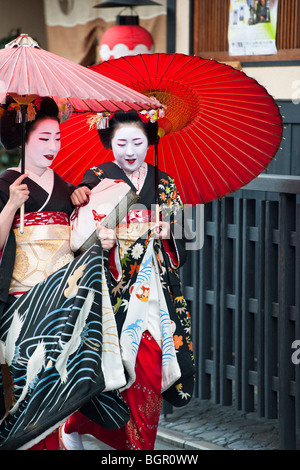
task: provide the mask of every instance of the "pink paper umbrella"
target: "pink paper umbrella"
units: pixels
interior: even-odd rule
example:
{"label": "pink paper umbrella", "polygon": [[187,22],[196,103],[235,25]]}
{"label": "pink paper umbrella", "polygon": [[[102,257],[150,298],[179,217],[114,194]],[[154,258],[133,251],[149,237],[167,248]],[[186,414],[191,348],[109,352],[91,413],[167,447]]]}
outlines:
{"label": "pink paper umbrella", "polygon": [[[24,147],[25,131],[25,123],[28,118],[28,106],[32,107],[36,97],[52,97],[58,104],[62,104],[73,113],[100,112],[112,112],[120,109],[126,111],[130,110],[153,109],[160,107],[159,102],[154,98],[148,97],[94,71],[40,48],[37,42],[26,34],[22,34],[13,41],[7,44],[4,49],[0,50],[0,103],[5,103],[8,94],[15,100],[19,107],[23,131],[21,170],[23,174],[25,170],[25,151]],[[21,212],[21,229],[23,216],[24,206]]]}

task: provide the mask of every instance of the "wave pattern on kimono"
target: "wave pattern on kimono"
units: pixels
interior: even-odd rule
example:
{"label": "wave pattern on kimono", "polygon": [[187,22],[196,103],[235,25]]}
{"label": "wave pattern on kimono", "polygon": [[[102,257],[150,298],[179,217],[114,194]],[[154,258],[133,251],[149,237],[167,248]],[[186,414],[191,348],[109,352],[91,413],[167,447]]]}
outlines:
{"label": "wave pattern on kimono", "polygon": [[[14,382],[14,402],[0,428],[0,449],[8,450],[29,447],[46,436],[70,415],[99,394],[120,388],[126,383],[119,347],[119,342],[114,315],[110,300],[108,285],[109,274],[107,252],[101,250],[100,241],[83,254],[20,297],[2,316],[0,330],[0,347]],[[125,407],[122,411],[125,424],[128,419]],[[115,401],[112,394],[109,401]]]}
{"label": "wave pattern on kimono", "polygon": [[[179,263],[174,265],[164,242],[155,240],[149,244],[155,205],[155,168],[148,163],[148,171],[139,194],[140,198],[139,205],[131,207],[127,219],[117,227],[123,275],[120,281],[113,281],[112,290],[112,301],[116,314],[116,320],[122,347],[122,357],[130,375],[127,387],[134,379],[134,362],[130,362],[130,358],[134,361],[143,330],[150,326],[151,334],[157,341],[162,341],[163,363],[163,371],[162,391],[164,399],[176,406],[185,406],[189,401],[193,394],[195,369],[192,345],[191,328],[191,318],[186,301],[182,294],[179,273],[179,268],[186,260],[185,235],[187,229],[184,225],[183,208],[181,200],[173,179],[166,173],[159,171],[159,202],[162,220],[169,221],[176,253]],[[81,186],[87,186],[91,189],[104,178],[121,179],[131,186],[133,190],[137,190],[123,170],[111,161],[86,171]],[[149,285],[138,282],[140,269],[146,272],[152,283],[149,295]],[[159,309],[160,322],[155,321],[154,311]],[[148,294],[153,302],[148,304],[148,308],[144,308]],[[136,295],[140,296],[140,307],[137,307],[138,301]],[[175,380],[178,375],[178,365],[180,370],[179,378]],[[144,310],[143,316],[137,314]],[[175,366],[173,372],[171,365]],[[149,266],[147,271],[147,261]]]}
{"label": "wave pattern on kimono", "polygon": [[[154,239],[152,238],[149,242],[141,264],[133,287],[128,305],[126,319],[123,325],[120,341],[123,354],[122,356],[124,365],[129,373],[130,379],[126,387],[127,388],[135,382],[135,375],[134,371],[136,358],[142,335],[147,329],[152,334],[151,321],[151,310],[157,309],[159,313],[160,323],[160,328],[156,328],[159,332],[160,338],[154,330],[152,336],[157,338],[162,350],[162,392],[169,388],[181,375],[176,356],[176,351],[174,345],[170,319],[168,309],[159,278],[159,271],[154,249]],[[140,307],[142,302],[143,308]]]}

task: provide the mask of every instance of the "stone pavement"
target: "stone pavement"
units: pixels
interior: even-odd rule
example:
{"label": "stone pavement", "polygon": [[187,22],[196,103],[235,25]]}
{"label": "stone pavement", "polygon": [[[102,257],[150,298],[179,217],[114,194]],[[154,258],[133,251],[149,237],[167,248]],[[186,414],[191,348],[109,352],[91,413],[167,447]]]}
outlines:
{"label": "stone pavement", "polygon": [[[244,450],[279,450],[278,420],[261,418],[255,412],[251,413],[235,410],[234,406],[225,406],[214,404],[208,400],[201,400],[194,398],[188,405],[182,408],[173,408],[173,412],[165,415],[161,415],[155,446],[155,451],[164,450]],[[84,444],[85,450],[107,450],[111,448],[89,436],[85,436]],[[300,450],[300,439],[298,439],[297,450]]]}
{"label": "stone pavement", "polygon": [[[278,450],[278,420],[274,419],[267,419],[258,417],[257,413],[246,413],[242,411],[235,410],[234,406],[225,406],[214,404],[208,400],[201,400],[194,398],[188,405],[182,408],[173,408],[173,412],[166,415],[162,414],[160,420],[158,434],[158,439],[169,443],[180,445],[182,449],[215,450]],[[297,447],[298,451],[300,448],[300,440],[298,440]]]}

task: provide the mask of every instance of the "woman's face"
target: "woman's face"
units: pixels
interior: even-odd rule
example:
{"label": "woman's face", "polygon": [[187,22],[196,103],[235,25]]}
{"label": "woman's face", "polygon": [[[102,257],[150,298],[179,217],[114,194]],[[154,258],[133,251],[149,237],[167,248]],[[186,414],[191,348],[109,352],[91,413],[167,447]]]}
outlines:
{"label": "woman's face", "polygon": [[60,149],[61,144],[60,135],[60,128],[58,123],[55,119],[47,118],[40,121],[38,121],[35,127],[31,132],[25,145],[25,165],[27,170],[30,170],[38,174],[43,172],[51,165]]}
{"label": "woman's face", "polygon": [[148,147],[148,140],[146,135],[142,129],[138,126],[133,124],[125,124],[118,127],[115,132],[111,142],[112,150],[116,161],[123,170],[130,173],[138,169],[142,164],[146,158]]}

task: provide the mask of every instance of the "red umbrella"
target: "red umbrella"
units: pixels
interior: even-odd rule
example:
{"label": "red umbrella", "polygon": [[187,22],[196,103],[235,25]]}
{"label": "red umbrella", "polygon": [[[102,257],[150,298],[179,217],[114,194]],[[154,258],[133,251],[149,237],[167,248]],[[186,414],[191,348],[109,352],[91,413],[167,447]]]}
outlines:
{"label": "red umbrella", "polygon": [[[182,54],[161,54],[130,56],[104,62],[99,65],[94,65],[92,69],[133,89],[147,96],[154,96],[167,107],[165,117],[159,121],[161,136],[159,147],[159,168],[173,176],[184,202],[190,204],[205,203],[224,196],[241,188],[265,170],[276,154],[282,138],[282,119],[277,105],[267,91],[252,78],[230,66],[215,61]],[[53,166],[63,177],[77,184],[81,179],[85,169],[113,158],[112,153],[103,149],[95,130],[88,131],[85,117],[75,117],[68,121],[62,128],[62,149]],[[150,149],[146,160],[150,163],[154,163],[154,149]],[[80,169],[77,162],[80,158]]]}

